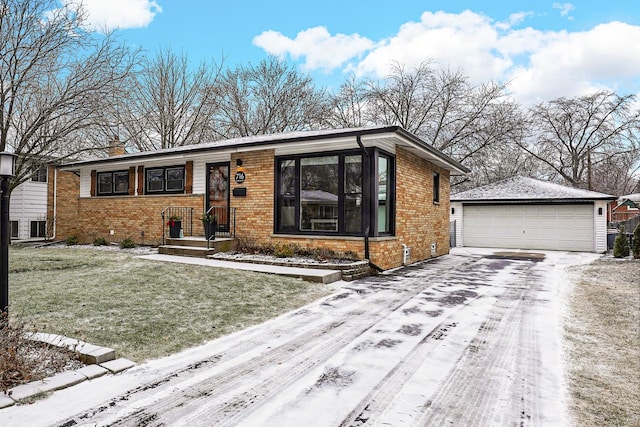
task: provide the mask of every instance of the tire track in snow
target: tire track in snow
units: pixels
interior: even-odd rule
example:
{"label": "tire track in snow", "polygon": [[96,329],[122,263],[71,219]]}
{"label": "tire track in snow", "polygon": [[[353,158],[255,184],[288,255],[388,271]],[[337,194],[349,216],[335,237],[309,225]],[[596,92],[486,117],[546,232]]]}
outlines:
{"label": "tire track in snow", "polygon": [[[470,340],[472,335],[464,331],[457,331],[453,329],[469,329],[465,322],[469,323],[466,312],[472,309],[478,311],[478,305],[490,307],[492,296],[496,289],[487,288],[483,294],[477,287],[484,284],[476,278],[481,274],[485,281],[491,279],[492,261],[487,265],[475,265],[475,271],[468,275],[468,285],[474,285],[479,292],[475,298],[467,300],[463,305],[449,315],[435,328],[422,339],[389,373],[375,388],[342,422],[340,426],[385,425],[385,421],[405,424],[409,418],[420,417],[428,403],[424,398],[418,407],[413,408],[413,414],[400,420],[395,419],[396,414],[407,412],[407,404],[401,400],[407,395],[403,390],[407,385],[412,386],[416,385],[412,378],[419,369],[433,360],[442,359],[451,356],[451,340],[461,341]],[[500,317],[496,315],[491,317],[480,327],[489,330],[495,327],[494,324],[500,321]],[[473,351],[477,351],[482,346],[486,344],[486,340],[479,340],[475,338],[468,347]],[[446,373],[437,373],[436,376],[441,375],[443,381]],[[464,278],[465,274],[458,274],[457,279]],[[505,265],[501,263],[500,268]]]}
{"label": "tire track in snow", "polygon": [[532,407],[533,401],[523,388],[523,384],[527,384],[536,377],[534,352],[531,346],[532,326],[527,314],[527,302],[535,291],[528,286],[527,276],[530,272],[530,267],[521,273],[515,288],[508,289],[499,297],[486,322],[478,333],[434,396],[425,403],[423,412],[409,425],[511,425],[515,424],[524,425],[521,414],[530,411],[524,407]]}
{"label": "tire track in snow", "polygon": [[[403,288],[394,285],[394,275],[381,276],[359,282],[350,287],[352,295],[360,295],[357,289],[363,290],[368,288],[372,292],[364,292],[360,306],[366,303],[367,313],[350,310],[335,317],[329,325],[324,325],[249,360],[217,373],[205,376],[195,384],[189,378],[184,385],[170,378],[159,387],[163,389],[142,399],[132,396],[115,400],[102,411],[81,416],[83,422],[94,418],[98,425],[153,425],[174,424],[179,420],[183,424],[205,420],[209,423],[223,425],[243,417],[247,409],[260,404],[283,388],[326,360],[347,344],[370,328],[392,311],[397,309],[425,289],[437,284],[452,266],[461,267],[461,262],[449,262],[445,259],[431,262],[428,269],[419,269],[420,274],[408,280],[404,277],[401,281]],[[338,303],[336,294],[325,301]],[[257,374],[263,370],[269,375],[264,378]],[[467,259],[465,263],[473,263],[478,259]],[[352,302],[348,301],[343,304],[348,308]],[[304,314],[297,321],[304,322]]]}

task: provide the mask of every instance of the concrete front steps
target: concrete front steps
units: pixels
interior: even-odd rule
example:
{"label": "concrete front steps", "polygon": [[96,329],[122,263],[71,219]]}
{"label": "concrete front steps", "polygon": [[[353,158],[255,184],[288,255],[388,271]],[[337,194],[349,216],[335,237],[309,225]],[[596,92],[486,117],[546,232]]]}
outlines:
{"label": "concrete front steps", "polygon": [[159,254],[196,257],[201,257],[205,258],[218,252],[226,252],[234,249],[236,244],[236,239],[232,238],[217,238],[209,242],[209,248],[207,248],[207,240],[202,236],[193,236],[195,237],[173,238],[166,239],[166,244],[159,247],[158,250]]}

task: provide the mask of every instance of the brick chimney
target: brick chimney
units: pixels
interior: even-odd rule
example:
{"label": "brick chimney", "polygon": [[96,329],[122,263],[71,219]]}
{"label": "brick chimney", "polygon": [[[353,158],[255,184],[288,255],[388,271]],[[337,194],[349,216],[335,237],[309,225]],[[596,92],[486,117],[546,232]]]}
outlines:
{"label": "brick chimney", "polygon": [[108,154],[109,156],[110,157],[114,156],[118,156],[126,154],[125,147],[124,143],[120,141],[118,136],[116,136],[109,144]]}

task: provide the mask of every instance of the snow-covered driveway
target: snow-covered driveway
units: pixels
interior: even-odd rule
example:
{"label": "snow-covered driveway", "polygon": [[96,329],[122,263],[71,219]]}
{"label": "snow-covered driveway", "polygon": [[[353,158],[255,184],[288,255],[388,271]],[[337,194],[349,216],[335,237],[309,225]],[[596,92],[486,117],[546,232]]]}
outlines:
{"label": "snow-covered driveway", "polygon": [[463,252],[443,257],[393,273],[344,284],[332,296],[274,320],[168,358],[146,363],[116,376],[100,378],[54,394],[30,408],[7,408],[2,417],[29,424],[150,425],[347,426],[389,425],[560,425],[566,423],[561,361],[560,332],[562,265],[587,262],[596,256],[548,252],[544,262],[487,257]]}

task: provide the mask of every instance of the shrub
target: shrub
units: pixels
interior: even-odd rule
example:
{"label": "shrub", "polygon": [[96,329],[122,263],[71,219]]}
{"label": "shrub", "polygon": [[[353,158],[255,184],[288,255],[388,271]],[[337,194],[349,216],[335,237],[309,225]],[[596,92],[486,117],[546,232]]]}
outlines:
{"label": "shrub", "polygon": [[274,250],[273,255],[279,258],[284,258],[291,257],[296,253],[296,249],[294,245],[290,245],[285,243],[276,243],[274,246]]}
{"label": "shrub", "polygon": [[628,239],[627,239],[624,226],[621,226],[618,234],[614,242],[613,254],[615,258],[621,258],[629,256],[630,251]]}
{"label": "shrub", "polygon": [[135,248],[136,247],[136,243],[133,240],[129,238],[126,238],[122,240],[119,245],[121,249]]}
{"label": "shrub", "polygon": [[634,230],[633,237],[633,243],[632,248],[633,256],[636,260],[640,258],[640,221],[635,228]]}
{"label": "shrub", "polygon": [[79,242],[78,238],[76,235],[72,235],[65,239],[65,244],[68,246],[77,245]]}
{"label": "shrub", "polygon": [[108,243],[105,238],[101,237],[96,237],[93,242],[93,245],[96,246],[104,246],[108,245]]}

